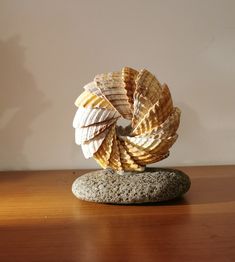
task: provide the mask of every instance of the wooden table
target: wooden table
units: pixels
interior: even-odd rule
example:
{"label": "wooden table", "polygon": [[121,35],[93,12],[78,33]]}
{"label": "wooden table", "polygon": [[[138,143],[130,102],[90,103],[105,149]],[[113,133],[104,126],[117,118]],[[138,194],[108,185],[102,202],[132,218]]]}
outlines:
{"label": "wooden table", "polygon": [[88,171],[54,171],[0,172],[0,262],[15,261],[82,261],[123,261],[207,261],[235,261],[235,166],[215,166],[213,167],[185,167],[179,168],[187,173],[192,181],[191,189],[183,198],[165,203],[137,206],[125,206],[98,204],[81,201],[75,198],[71,192],[71,185],[76,177]]}

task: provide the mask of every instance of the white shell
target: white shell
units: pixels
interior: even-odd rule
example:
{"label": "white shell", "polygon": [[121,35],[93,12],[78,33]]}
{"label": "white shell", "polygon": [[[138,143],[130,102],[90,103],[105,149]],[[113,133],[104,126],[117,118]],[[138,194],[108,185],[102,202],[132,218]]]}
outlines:
{"label": "white shell", "polygon": [[82,150],[85,157],[85,158],[89,158],[93,156],[97,151],[101,145],[105,138],[109,130],[110,129],[107,129],[101,133],[97,136],[93,138],[93,139],[86,142],[81,145],[82,146]]}
{"label": "white shell", "polygon": [[95,124],[105,121],[118,118],[121,115],[116,111],[112,111],[101,108],[87,108],[79,107],[75,115],[73,122],[73,127],[76,128],[80,127],[84,127]]}
{"label": "white shell", "polygon": [[75,131],[75,140],[76,144],[80,145],[83,143],[92,139],[96,136],[102,132],[106,129],[116,121],[116,119],[113,119],[108,121],[102,122],[100,124],[85,126],[87,127],[76,128]]}

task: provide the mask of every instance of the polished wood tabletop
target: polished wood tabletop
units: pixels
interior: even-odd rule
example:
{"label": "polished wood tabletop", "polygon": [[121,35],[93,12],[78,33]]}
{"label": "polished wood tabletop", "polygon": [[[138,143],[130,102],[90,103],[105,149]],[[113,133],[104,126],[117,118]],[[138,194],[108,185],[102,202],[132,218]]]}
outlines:
{"label": "polished wood tabletop", "polygon": [[179,199],[159,204],[133,205],[121,205],[99,204],[82,201],[75,198],[71,191],[72,182],[79,176],[87,172],[87,170],[52,171],[0,172],[0,262],[15,261],[80,261],[123,261],[210,261],[235,261],[235,166],[209,166],[207,167],[177,167],[190,176],[192,183],[190,191]]}

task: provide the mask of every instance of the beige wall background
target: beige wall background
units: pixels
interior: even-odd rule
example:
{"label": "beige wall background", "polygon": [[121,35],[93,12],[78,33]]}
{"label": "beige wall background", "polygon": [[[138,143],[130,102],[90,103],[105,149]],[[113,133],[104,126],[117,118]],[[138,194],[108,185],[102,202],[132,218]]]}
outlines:
{"label": "beige wall background", "polygon": [[136,0],[103,1],[47,0],[42,1],[26,0],[0,0],[0,149],[0,170],[33,169],[57,169],[94,168],[99,167],[93,159],[85,160],[79,147],[75,145],[72,121],[76,109],[73,103],[82,90],[83,85],[92,80],[95,74],[117,70],[126,65],[139,69],[146,68],[155,74],[161,82],[167,82],[170,88],[175,102],[182,110],[182,119],[179,131],[179,139],[172,149],[170,157],[158,164],[162,166],[182,165],[233,164],[235,159],[235,104],[235,1],[215,0],[140,1]]}

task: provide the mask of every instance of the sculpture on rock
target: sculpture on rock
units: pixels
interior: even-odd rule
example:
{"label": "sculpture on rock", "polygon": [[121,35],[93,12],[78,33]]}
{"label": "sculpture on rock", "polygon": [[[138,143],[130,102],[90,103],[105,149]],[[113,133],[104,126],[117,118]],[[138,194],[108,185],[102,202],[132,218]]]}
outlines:
{"label": "sculpture on rock", "polygon": [[[155,76],[145,69],[139,71],[125,66],[121,71],[96,75],[93,81],[84,86],[84,91],[77,99],[75,104],[78,108],[73,123],[75,130],[75,140],[77,144],[81,145],[85,158],[93,157],[104,170],[93,171],[78,178],[73,183],[72,190],[75,196],[83,200],[104,203],[127,204],[166,201],[181,196],[190,189],[190,178],[180,170],[153,168],[144,168],[149,164],[162,160],[169,156],[169,150],[178,137],[177,132],[180,121],[180,108],[174,107],[168,86],[159,82]],[[129,121],[129,125],[124,128],[118,125],[119,118]]]}

